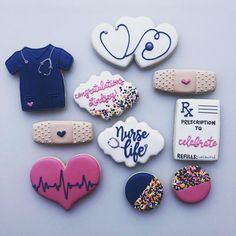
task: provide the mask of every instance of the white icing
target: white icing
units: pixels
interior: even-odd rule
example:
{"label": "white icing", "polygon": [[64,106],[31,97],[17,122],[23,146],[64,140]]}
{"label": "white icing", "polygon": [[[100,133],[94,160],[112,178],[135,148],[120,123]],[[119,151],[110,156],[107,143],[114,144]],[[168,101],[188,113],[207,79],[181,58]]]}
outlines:
{"label": "white icing", "polygon": [[[152,155],[157,155],[164,147],[164,139],[162,135],[158,131],[151,128],[147,123],[143,122],[139,122],[133,117],[128,117],[125,122],[119,121],[110,128],[105,129],[98,137],[98,144],[105,154],[110,155],[116,162],[120,163],[124,162],[127,167],[134,167],[138,163],[146,163]],[[122,140],[122,129],[124,135],[126,132],[126,137]],[[132,153],[129,152],[132,150]]]}
{"label": "white icing", "polygon": [[174,158],[178,160],[194,160],[209,161],[213,161],[218,159],[218,155],[220,135],[220,104],[219,100],[197,99],[178,99],[176,105],[175,125],[173,145],[174,154]]}
{"label": "white icing", "polygon": [[[107,24],[100,24],[92,31],[92,43],[96,51],[105,59],[111,63],[121,67],[127,67],[134,57],[136,62],[141,68],[145,68],[157,64],[171,54],[174,49],[176,48],[178,40],[178,36],[175,28],[169,24],[159,24],[157,27],[152,20],[146,17],[140,17],[136,18],[128,17],[121,17],[114,26]],[[153,48],[150,50],[145,50],[145,46],[147,43],[151,43]]]}
{"label": "white icing", "polygon": [[136,101],[138,97],[138,92],[136,88],[130,83],[126,81],[119,75],[112,75],[110,72],[106,71],[101,73],[101,75],[97,76],[93,74],[87,82],[80,85],[75,91],[73,96],[75,101],[80,107],[84,108],[89,111],[93,115],[100,116],[105,119],[111,119],[113,115],[117,116],[121,115],[125,110],[133,105]]}

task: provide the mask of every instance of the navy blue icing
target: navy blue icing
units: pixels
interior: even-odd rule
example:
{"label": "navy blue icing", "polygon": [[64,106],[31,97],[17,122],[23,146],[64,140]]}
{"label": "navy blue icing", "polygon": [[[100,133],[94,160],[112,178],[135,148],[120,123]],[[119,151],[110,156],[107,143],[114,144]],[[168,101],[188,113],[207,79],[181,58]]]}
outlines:
{"label": "navy blue icing", "polygon": [[62,138],[63,137],[65,136],[66,132],[67,131],[59,131],[58,130],[57,135]]}
{"label": "navy blue icing", "polygon": [[19,73],[20,79],[20,83],[21,105],[23,111],[32,111],[46,109],[59,108],[63,108],[65,105],[65,90],[64,86],[62,70],[69,70],[73,62],[73,57],[68,52],[61,48],[56,47],[50,44],[43,48],[36,49],[25,47],[21,50],[16,52],[10,57],[9,57],[5,63],[8,70],[11,74]]}
{"label": "navy blue icing", "polygon": [[61,170],[60,173],[60,175],[58,183],[49,184],[49,183],[43,181],[43,177],[41,176],[37,185],[36,184],[32,185],[36,192],[38,192],[38,191],[41,186],[44,192],[45,192],[50,189],[55,189],[58,191],[60,191],[61,187],[63,190],[65,199],[68,200],[69,193],[69,189],[70,190],[74,188],[78,188],[80,189],[84,186],[87,192],[89,191],[97,185],[97,183],[94,183],[89,180],[88,182],[85,175],[82,176],[82,179],[80,183],[79,181],[73,184],[74,183],[68,183],[70,182],[65,183],[64,178],[63,170]]}
{"label": "navy blue icing", "polygon": [[[139,129],[135,130],[134,129],[126,130],[125,130],[123,126],[122,126],[117,127],[116,125],[116,135],[115,137],[111,137],[108,141],[108,145],[112,148],[117,149],[115,148],[119,148],[123,149],[123,153],[124,155],[127,159],[131,157],[135,163],[138,162],[139,158],[145,155],[148,148],[148,144],[142,144],[141,146],[141,141],[146,139],[149,137],[149,133],[147,131]],[[112,140],[117,143],[114,145],[112,145],[111,142]]]}
{"label": "navy blue icing", "polygon": [[167,48],[163,53],[152,58],[148,58],[144,56],[145,51],[151,51],[153,48],[154,47],[152,43],[151,42],[147,42],[147,43],[141,54],[143,59],[150,61],[151,60],[155,60],[161,57],[166,54],[169,50],[171,46],[172,41],[170,36],[166,32],[160,31],[157,30],[153,28],[146,30],[140,38],[137,44],[132,52],[128,53],[129,48],[130,44],[130,39],[131,37],[130,32],[128,28],[125,24],[119,24],[115,29],[117,32],[122,26],[126,31],[128,36],[127,45],[126,49],[123,56],[119,57],[115,56],[106,46],[103,40],[103,35],[106,35],[110,32],[104,31],[103,30],[100,34],[100,41],[107,52],[114,58],[118,60],[121,60],[127,57],[128,57],[134,53],[140,44],[142,40],[146,34],[152,31],[155,32],[154,39],[157,40],[160,38],[160,35],[165,35],[167,36],[169,40],[169,44]]}
{"label": "navy blue icing", "polygon": [[130,177],[126,184],[125,189],[125,194],[127,199],[131,205],[133,205],[145,189],[149,184],[154,177],[154,176],[148,173],[141,172],[143,173],[137,173]]}

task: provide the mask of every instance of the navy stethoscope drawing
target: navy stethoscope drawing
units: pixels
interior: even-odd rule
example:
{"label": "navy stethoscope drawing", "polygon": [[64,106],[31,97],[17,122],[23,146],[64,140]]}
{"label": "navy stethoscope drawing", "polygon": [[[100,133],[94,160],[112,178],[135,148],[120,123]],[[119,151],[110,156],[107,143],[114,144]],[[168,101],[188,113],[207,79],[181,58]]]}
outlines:
{"label": "navy stethoscope drawing", "polygon": [[147,150],[148,146],[149,145],[145,144],[141,147],[140,145],[139,147],[139,142],[136,142],[133,146],[130,141],[131,140],[126,141],[124,146],[121,146],[119,141],[117,138],[113,137],[110,137],[107,143],[111,148],[115,149],[120,148],[124,150],[124,156],[127,158],[132,157],[134,162],[136,163],[140,157],[144,156]]}
{"label": "navy stethoscope drawing", "polygon": [[[53,68],[53,66],[51,58],[53,52],[55,48],[56,47],[53,47],[49,55],[49,57],[44,59],[45,60],[40,61],[38,68],[38,73],[44,75],[44,76],[48,76],[50,75]],[[23,60],[25,64],[28,64],[29,62],[30,61],[26,59],[24,55],[22,49],[20,52]],[[43,68],[46,63],[48,64],[48,72],[46,73],[42,71],[42,66]]]}
{"label": "navy stethoscope drawing", "polygon": [[117,138],[113,137],[111,138],[109,138],[108,142],[107,142],[110,147],[114,149],[119,148],[125,149],[124,148],[123,146],[120,146],[120,144]]}
{"label": "navy stethoscope drawing", "polygon": [[171,46],[172,41],[170,36],[166,32],[155,30],[157,29],[152,28],[145,31],[140,38],[134,49],[134,50],[129,53],[128,52],[130,45],[130,39],[131,37],[130,32],[128,28],[125,24],[119,24],[115,29],[117,32],[120,28],[124,28],[126,30],[128,38],[127,43],[126,49],[124,53],[124,55],[119,57],[115,55],[109,50],[105,44],[103,39],[105,34],[106,35],[110,33],[107,31],[102,31],[100,34],[100,41],[102,44],[105,50],[114,58],[118,60],[121,60],[134,54],[136,50],[139,46],[144,36],[150,32],[154,32],[154,38],[155,40],[159,40],[161,36],[161,35],[165,35],[168,38],[169,42],[165,51],[159,55],[154,56],[156,57],[149,58],[145,57],[144,53],[147,51],[152,51],[154,47],[153,43],[152,42],[148,42],[145,44],[145,48],[143,50],[141,54],[143,59],[148,60],[155,60],[161,57],[166,54],[169,50]]}

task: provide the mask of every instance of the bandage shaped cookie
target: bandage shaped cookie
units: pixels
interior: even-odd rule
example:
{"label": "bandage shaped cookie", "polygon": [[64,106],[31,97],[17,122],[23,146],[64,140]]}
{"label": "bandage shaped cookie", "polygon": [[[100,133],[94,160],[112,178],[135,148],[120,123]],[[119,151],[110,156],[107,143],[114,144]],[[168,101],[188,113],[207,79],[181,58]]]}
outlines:
{"label": "bandage shaped cookie", "polygon": [[119,75],[112,75],[110,72],[106,71],[101,73],[99,76],[93,75],[90,78],[86,83],[81,84],[76,89],[73,96],[75,101],[80,107],[85,109],[91,114],[95,116],[101,116],[101,118],[108,120],[115,116],[119,116],[127,109],[133,106],[138,98],[138,92],[136,88],[130,83],[126,81]]}
{"label": "bandage shaped cookie", "polygon": [[178,99],[176,103],[176,109],[175,120],[174,133],[173,144],[174,158],[178,160],[210,161],[214,161],[218,160],[219,145],[220,139],[220,104],[219,100],[201,99]]}
{"label": "bandage shaped cookie", "polygon": [[143,122],[139,122],[133,117],[128,117],[125,122],[119,121],[110,128],[105,129],[104,131],[100,133],[97,140],[98,144],[105,154],[110,155],[114,161],[120,163],[124,162],[127,167],[134,167],[138,162],[143,164],[147,162],[151,156],[157,155],[164,147],[164,139],[162,135],[158,131],[151,128],[147,123]]}
{"label": "bandage shaped cookie", "polygon": [[93,129],[92,124],[88,122],[78,121],[42,121],[44,122],[40,122],[33,124],[33,128],[32,132],[33,136],[33,140],[38,143],[47,144],[70,144],[83,143],[91,141],[93,138]]}
{"label": "bandage shaped cookie", "polygon": [[96,159],[88,154],[79,154],[70,159],[66,165],[59,159],[55,157],[44,157],[38,160],[32,167],[30,173],[30,178],[32,186],[37,193],[42,196],[57,203],[67,210],[71,208],[73,204],[90,193],[95,189],[99,182],[100,178],[100,167]]}
{"label": "bandage shaped cookie", "polygon": [[216,86],[216,77],[214,72],[199,70],[187,70],[181,69],[183,70],[175,69],[167,69],[163,70],[160,70],[155,72],[153,80],[153,86],[157,89],[166,92],[174,93],[189,94],[201,94],[211,92],[215,90]]}
{"label": "bandage shaped cookie", "polygon": [[114,26],[109,24],[100,24],[92,31],[92,44],[97,53],[110,63],[120,67],[127,67],[134,58],[137,64],[142,68],[150,67],[158,63],[170,55],[177,46],[178,36],[175,28],[171,25],[166,23],[157,25],[150,19],[142,16],[137,18],[125,17],[120,18]]}

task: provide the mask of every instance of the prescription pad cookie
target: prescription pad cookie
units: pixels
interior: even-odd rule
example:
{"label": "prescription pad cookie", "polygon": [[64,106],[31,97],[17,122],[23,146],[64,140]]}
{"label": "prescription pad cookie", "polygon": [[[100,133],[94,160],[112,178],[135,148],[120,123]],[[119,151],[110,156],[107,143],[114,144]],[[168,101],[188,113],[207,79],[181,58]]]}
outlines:
{"label": "prescription pad cookie", "polygon": [[190,166],[185,167],[178,170],[173,178],[172,183],[172,187],[177,197],[178,198],[183,201],[189,203],[195,203],[200,201],[207,197],[207,196],[210,191],[211,187],[211,179],[208,173],[203,169],[202,169],[198,166],[194,165],[190,165]]}
{"label": "prescription pad cookie", "polygon": [[155,72],[153,80],[153,84],[155,89],[160,90],[166,92],[174,93],[189,94],[201,94],[211,92],[215,90],[216,86],[216,78],[215,73],[210,71],[196,70],[187,70],[181,69],[183,70],[175,69],[167,69],[163,70],[160,70]]}
{"label": "prescription pad cookie", "polygon": [[128,201],[134,208],[139,210],[142,211],[150,210],[156,208],[160,203],[162,199],[163,195],[163,187],[160,181],[157,177],[145,172],[141,172],[135,174],[130,177],[126,184],[125,189],[125,194]]}
{"label": "prescription pad cookie", "polygon": [[97,76],[93,74],[87,82],[80,85],[75,91],[73,96],[75,101],[80,107],[85,109],[91,114],[95,116],[100,116],[104,119],[108,120],[115,116],[119,116],[127,109],[133,106],[133,105],[139,97],[137,89],[130,83],[126,81],[119,75],[112,75],[110,72],[106,71],[101,73],[101,75]]}
{"label": "prescription pad cookie", "polygon": [[70,144],[83,143],[91,141],[93,138],[93,129],[92,124],[88,122],[78,121],[42,121],[44,122],[40,122],[33,124],[33,130],[32,132],[33,136],[33,140],[38,143],[47,144]]}
{"label": "prescription pad cookie", "polygon": [[96,159],[91,156],[87,154],[79,154],[70,159],[66,166],[62,161],[55,157],[45,157],[38,160],[33,166],[30,173],[30,177],[32,186],[36,192],[40,195],[57,203],[67,210],[71,208],[74,203],[91,192],[95,189],[99,182],[100,176],[100,167]]}
{"label": "prescription pad cookie", "polygon": [[100,24],[92,31],[92,43],[94,48],[101,57],[113,64],[120,67],[127,67],[134,58],[138,65],[142,68],[150,67],[158,63],[170,55],[177,46],[178,38],[176,30],[172,25],[164,23],[157,25],[149,18],[141,16],[137,18],[125,17],[120,18],[114,26],[107,24]]}
{"label": "prescription pad cookie", "polygon": [[128,117],[125,122],[119,121],[110,128],[106,128],[103,132],[100,133],[97,140],[100,147],[104,152],[106,154],[112,157],[113,160],[119,163],[124,163],[128,167],[134,167],[138,162],[143,164],[147,162],[151,156],[157,155],[164,147],[164,139],[162,135],[158,131],[151,128],[147,123],[143,122],[139,122],[133,117]]}
{"label": "prescription pad cookie", "polygon": [[173,146],[174,158],[178,160],[210,161],[214,161],[218,160],[219,145],[220,139],[220,104],[219,100],[201,99],[178,99],[176,103],[175,125],[174,132]]}

